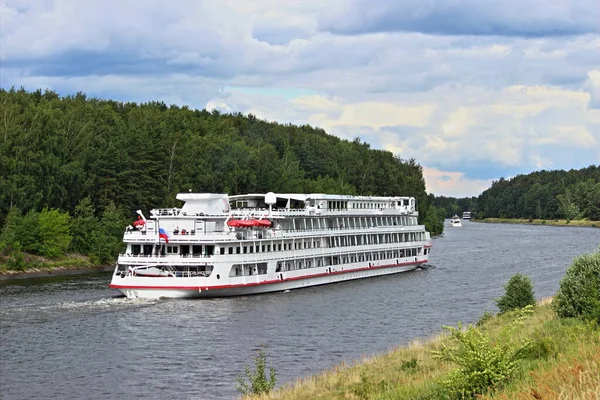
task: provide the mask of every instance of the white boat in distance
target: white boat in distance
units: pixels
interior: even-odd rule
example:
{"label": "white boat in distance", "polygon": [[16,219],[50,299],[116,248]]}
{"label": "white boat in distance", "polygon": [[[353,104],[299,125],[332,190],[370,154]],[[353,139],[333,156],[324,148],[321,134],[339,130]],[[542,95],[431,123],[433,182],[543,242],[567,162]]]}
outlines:
{"label": "white boat in distance", "polygon": [[464,213],[463,211],[462,218],[464,220],[471,220],[472,216],[470,211],[465,211]]}
{"label": "white boat in distance", "polygon": [[179,193],[177,199],[185,202],[181,208],[152,209],[148,220],[138,209],[139,220],[124,232],[125,253],[119,255],[110,286],[131,298],[181,298],[230,296],[282,291],[343,281],[410,271],[427,262],[432,243],[429,232],[417,222],[418,216],[415,197],[382,197],[315,194],[277,194],[270,192],[265,194],[236,195],[201,193]]}
{"label": "white boat in distance", "polygon": [[450,221],[451,222],[451,226],[456,227],[462,227],[462,223],[460,218],[455,214]]}

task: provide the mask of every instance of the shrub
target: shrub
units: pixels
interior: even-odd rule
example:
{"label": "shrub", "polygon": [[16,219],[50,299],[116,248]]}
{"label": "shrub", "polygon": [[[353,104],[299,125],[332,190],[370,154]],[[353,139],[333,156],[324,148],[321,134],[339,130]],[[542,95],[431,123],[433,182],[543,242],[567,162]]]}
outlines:
{"label": "shrub", "polygon": [[503,313],[530,305],[535,306],[535,300],[532,282],[529,277],[519,273],[513,275],[505,286],[504,284],[505,295],[495,301],[501,313]]}
{"label": "shrub", "polygon": [[401,365],[401,369],[406,372],[413,372],[417,370],[418,364],[418,360],[415,358],[411,358],[410,360],[404,361]]}
{"label": "shrub", "polygon": [[577,257],[567,270],[559,285],[559,289],[552,303],[552,307],[557,313],[560,318],[571,317],[600,322],[600,248],[594,252]]}
{"label": "shrub", "polygon": [[237,382],[236,389],[244,395],[255,394],[267,394],[275,387],[276,381],[276,375],[275,371],[272,367],[270,368],[269,378],[266,377],[266,353],[264,347],[262,344],[255,358],[255,372],[252,372],[249,366],[245,365],[245,375],[248,380],[248,384],[243,377],[238,377]]}
{"label": "shrub", "polygon": [[494,316],[491,312],[486,310],[484,313],[476,323],[477,328],[482,326]]}
{"label": "shrub", "polygon": [[479,394],[484,394],[492,391],[502,384],[510,380],[518,369],[521,361],[529,356],[530,341],[525,340],[518,343],[514,342],[513,335],[516,329],[521,326],[525,317],[534,311],[531,305],[517,311],[516,316],[512,323],[503,328],[498,341],[492,341],[489,335],[470,325],[465,331],[458,323],[458,328],[450,327],[443,327],[451,332],[451,338],[458,343],[457,347],[442,346],[441,350],[433,352],[434,358],[451,361],[457,364],[459,368],[453,371],[441,382],[447,392],[445,397],[452,398],[471,398]]}
{"label": "shrub", "polygon": [[56,258],[65,254],[70,245],[72,238],[70,231],[71,218],[68,213],[55,209],[49,209],[45,208],[38,216],[39,230],[38,232],[41,243],[40,251],[43,256],[50,258]]}

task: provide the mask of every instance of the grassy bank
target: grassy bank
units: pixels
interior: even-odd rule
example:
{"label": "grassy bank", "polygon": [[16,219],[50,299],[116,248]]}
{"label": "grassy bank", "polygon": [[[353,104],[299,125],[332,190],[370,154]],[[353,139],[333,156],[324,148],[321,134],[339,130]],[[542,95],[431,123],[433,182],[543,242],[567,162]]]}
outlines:
{"label": "grassy bank", "polygon": [[[536,308],[510,336],[510,341],[516,343],[528,339],[531,344],[526,357],[520,361],[517,369],[499,390],[482,398],[489,399],[596,399],[600,389],[600,331],[597,326],[574,319],[559,319],[550,307],[550,299],[539,304]],[[439,350],[444,346],[455,346],[456,342],[449,334],[445,333],[424,341],[417,340],[406,346],[399,347],[388,353],[364,359],[359,363],[351,365],[340,365],[319,375],[300,380],[295,383],[275,390],[268,395],[252,396],[247,399],[437,399],[448,398],[443,383],[457,367],[456,363],[435,359],[433,351]],[[488,318],[477,327],[484,334],[489,334],[491,347],[498,346],[503,340],[502,331],[513,322],[516,314],[512,312],[503,315]]]}
{"label": "grassy bank", "polygon": [[87,257],[80,255],[73,254],[50,260],[43,257],[22,253],[18,260],[15,260],[14,256],[0,256],[0,279],[10,279],[32,277],[53,275],[70,274],[81,272],[98,271],[103,271],[113,267],[93,265],[95,264]]}
{"label": "grassy bank", "polygon": [[473,222],[496,223],[523,224],[547,225],[554,226],[570,226],[589,227],[593,227],[600,228],[600,221],[580,220],[570,220],[560,219],[554,220],[532,219],[520,219],[498,218],[485,218],[483,219],[474,220]]}

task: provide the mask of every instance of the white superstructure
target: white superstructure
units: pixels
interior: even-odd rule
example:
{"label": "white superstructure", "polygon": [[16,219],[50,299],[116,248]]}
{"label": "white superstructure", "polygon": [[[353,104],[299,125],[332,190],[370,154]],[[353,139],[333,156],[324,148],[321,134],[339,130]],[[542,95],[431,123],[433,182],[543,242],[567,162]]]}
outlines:
{"label": "white superstructure", "polygon": [[127,228],[124,237],[127,251],[119,256],[110,286],[131,298],[186,297],[215,297],[252,294],[279,291],[413,270],[427,261],[431,246],[430,234],[417,221],[416,200],[411,197],[382,197],[315,194],[278,194],[270,193],[240,195],[184,193],[176,196],[186,203],[180,208],[152,209],[149,220],[138,210],[139,220]]}

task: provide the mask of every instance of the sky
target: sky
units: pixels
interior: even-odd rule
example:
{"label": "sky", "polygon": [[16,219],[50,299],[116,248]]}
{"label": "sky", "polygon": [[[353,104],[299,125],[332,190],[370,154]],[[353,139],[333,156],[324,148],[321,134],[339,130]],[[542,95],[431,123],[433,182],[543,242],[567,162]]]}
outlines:
{"label": "sky", "polygon": [[306,124],[325,129],[328,133],[349,140],[359,137],[373,148],[388,150],[405,159],[414,158],[423,167],[428,194],[458,197],[477,196],[496,180],[539,170],[574,169],[600,164],[600,2],[596,0],[221,0],[118,0],[0,0],[0,88],[51,89],[64,96],[82,91],[91,97],[140,102],[155,101],[230,112],[251,113],[260,118],[283,123]]}

